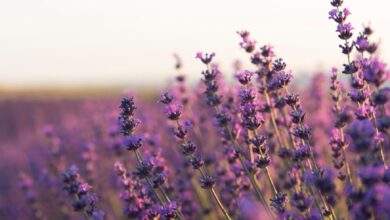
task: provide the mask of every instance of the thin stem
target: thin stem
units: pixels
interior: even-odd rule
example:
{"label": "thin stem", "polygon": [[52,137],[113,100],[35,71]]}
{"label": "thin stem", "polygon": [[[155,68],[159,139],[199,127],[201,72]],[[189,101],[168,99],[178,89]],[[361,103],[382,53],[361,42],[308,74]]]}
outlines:
{"label": "thin stem", "polygon": [[[148,183],[149,187],[153,192],[158,200],[161,204],[162,205],[164,205],[164,202],[159,195],[155,190],[152,183],[151,182],[149,178],[150,177],[147,177],[145,178],[147,183]],[[140,166],[141,164],[142,166],[142,157],[139,151],[137,150],[135,151],[134,151],[138,162]]]}
{"label": "thin stem", "polygon": [[[282,146],[283,144],[283,138],[282,140],[281,135],[278,126],[276,122],[276,116],[267,90],[263,92],[268,106],[270,107],[270,111],[271,121],[277,137],[277,139],[279,146]],[[262,77],[262,81],[264,85],[266,84],[265,77]],[[284,145],[287,145],[285,142]]]}
{"label": "thin stem", "polygon": [[149,187],[153,192],[158,200],[161,204],[162,205],[164,205],[164,203],[160,196],[157,192],[158,191],[155,191],[151,182],[149,178],[147,176],[146,180],[149,186]]}
{"label": "thin stem", "polygon": [[332,207],[329,205],[327,203],[321,192],[318,190],[320,197],[320,198],[326,209],[328,209],[331,213],[331,219],[336,220],[337,220],[336,216]]}
{"label": "thin stem", "polygon": [[[214,198],[217,202],[218,206],[224,215],[227,220],[231,220],[233,218],[231,218],[223,204],[221,202],[214,189],[214,187],[211,187],[210,190]],[[201,167],[197,169],[203,178],[206,178],[206,175],[202,168]],[[175,120],[177,126],[180,127],[181,127],[179,120]],[[182,139],[183,143],[188,143],[186,138]],[[189,158],[192,159],[193,159],[193,155],[189,155]]]}
{"label": "thin stem", "polygon": [[[380,153],[381,157],[384,167],[385,170],[389,169],[388,168],[388,167],[385,156],[383,148],[381,142],[379,142],[378,141],[377,146],[380,150]],[[378,133],[380,133],[376,122],[376,118],[375,109],[373,113],[373,117],[372,121],[374,125],[375,128],[375,132],[377,136],[381,135]]]}
{"label": "thin stem", "polygon": [[271,186],[274,196],[278,194],[278,192],[276,188],[269,172],[268,167],[266,167],[263,169]]}
{"label": "thin stem", "polygon": [[[275,186],[271,176],[269,172],[268,167],[266,167],[262,169],[265,174],[266,174],[268,181],[269,182],[272,189],[273,193],[274,196],[278,194],[278,192]],[[255,129],[254,132],[253,130],[255,136],[257,136],[257,133]],[[260,150],[260,155],[263,156],[263,154]]]}
{"label": "thin stem", "polygon": [[[212,187],[209,189],[212,195],[216,201],[218,206],[224,215],[226,219],[230,220],[232,219],[228,213],[226,209],[220,200],[216,192],[215,191],[214,187]],[[202,176],[202,177],[206,177],[206,175],[203,170],[204,169],[200,168],[198,170]]]}
{"label": "thin stem", "polygon": [[[343,146],[342,151],[343,157],[345,161],[345,167],[349,183],[351,184],[353,183],[352,181],[352,177],[350,168],[349,163],[347,157],[346,151],[344,147]],[[345,139],[344,134],[344,128],[341,128],[339,129],[340,133],[341,140],[344,144]]]}
{"label": "thin stem", "polygon": [[293,150],[296,146],[295,145],[294,138],[289,129],[290,129],[289,125],[287,123],[287,118],[286,113],[284,108],[283,107],[280,111],[282,115],[283,119],[285,122],[285,127],[288,134],[290,143]]}
{"label": "thin stem", "polygon": [[222,203],[218,197],[213,187],[212,189],[211,187],[210,191],[211,191],[213,196],[217,203],[219,207],[223,213],[226,219],[230,220],[232,219],[229,215]]}
{"label": "thin stem", "polygon": [[[267,208],[265,209],[269,210],[266,200],[265,200],[263,195],[257,182],[253,176],[254,175],[250,173],[246,165],[245,160],[240,153],[239,155],[238,153],[238,157],[241,164],[244,170],[244,171],[250,180],[250,181],[256,192],[257,198],[259,201],[263,202],[263,205]],[[224,126],[223,128],[228,134],[230,141],[232,144],[235,150],[238,151],[239,149],[238,144],[228,126]],[[220,111],[218,107],[216,105],[215,110],[218,113]]]}
{"label": "thin stem", "polygon": [[[271,210],[268,205],[267,201],[266,201],[264,196],[254,175],[255,174],[250,173],[247,166],[246,165],[245,160],[241,154],[239,154],[238,157],[241,164],[244,169],[244,171],[248,177],[251,183],[255,190],[257,197],[258,200],[262,202],[264,207],[268,213],[272,218],[274,218],[273,214]],[[239,149],[237,141],[233,138],[233,136],[231,132],[227,126],[223,127],[225,128],[229,135],[229,137],[232,143],[233,143],[233,147],[237,150]]]}
{"label": "thin stem", "polygon": [[[318,165],[317,165],[312,151],[310,151],[310,159],[313,163],[315,168],[318,169]],[[298,122],[298,126],[301,130],[303,128],[303,124],[301,121],[299,124]],[[290,95],[290,93],[287,87],[285,87],[285,91],[287,95]],[[292,105],[292,109],[295,111],[297,111],[297,107],[296,105]],[[300,141],[301,139],[301,144],[304,145],[306,144],[305,140],[301,138]],[[309,160],[308,163],[311,168],[309,169],[313,170],[311,164]]]}

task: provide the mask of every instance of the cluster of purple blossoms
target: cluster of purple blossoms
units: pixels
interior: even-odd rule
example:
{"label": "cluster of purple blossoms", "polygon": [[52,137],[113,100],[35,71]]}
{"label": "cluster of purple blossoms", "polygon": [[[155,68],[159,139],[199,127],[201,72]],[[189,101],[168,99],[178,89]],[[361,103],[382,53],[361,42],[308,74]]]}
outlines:
{"label": "cluster of purple blossoms", "polygon": [[129,218],[148,219],[154,219],[160,217],[160,211],[161,207],[154,204],[152,197],[152,193],[150,189],[146,188],[139,179],[129,173],[123,164],[117,161],[114,166],[117,175],[120,179],[120,184],[123,189],[119,197],[127,204],[123,209],[123,213]]}
{"label": "cluster of purple blossoms", "polygon": [[[196,155],[197,148],[198,148],[196,144],[188,138],[187,131],[186,131],[184,135],[179,136],[174,132],[175,137],[180,140],[180,144],[181,152],[184,156],[188,158],[188,162],[192,165],[193,169],[198,171],[201,175],[200,180],[200,187],[206,190],[209,190],[212,195],[217,203],[220,209],[223,213],[226,219],[231,219],[231,218],[226,209],[220,200],[214,188],[216,183],[215,178],[205,172],[204,168],[205,161],[198,155]],[[175,130],[185,130],[187,129],[180,123],[182,123],[180,119],[182,114],[180,105],[174,103],[175,99],[168,93],[164,93],[161,98],[160,102],[165,105],[166,109],[167,118],[175,123]]]}
{"label": "cluster of purple blossoms", "polygon": [[74,210],[78,212],[82,212],[86,219],[100,220],[104,219],[105,213],[97,208],[97,203],[99,200],[96,194],[92,192],[92,186],[87,183],[81,182],[80,176],[78,172],[78,168],[74,165],[73,165],[63,172],[62,176],[63,188],[68,194],[68,195],[73,197],[72,204]]}
{"label": "cluster of purple blossoms", "polygon": [[[177,218],[182,219],[182,214],[173,201],[172,202],[162,186],[166,181],[166,173],[165,169],[161,169],[157,166],[153,157],[148,158],[143,155],[139,149],[141,148],[144,138],[134,133],[136,128],[140,122],[139,120],[135,118],[135,110],[137,109],[133,97],[127,98],[123,98],[120,106],[121,112],[120,111],[119,121],[121,125],[121,133],[125,135],[123,143],[129,151],[133,151],[136,157],[138,164],[133,174],[133,176],[141,180],[145,180],[149,188],[149,190],[153,192],[154,198],[163,207],[162,210],[165,210],[163,216],[167,219]],[[171,108],[167,110],[168,117],[172,119],[176,119],[180,118],[181,112],[179,107],[171,106]],[[168,95],[163,98],[164,102],[169,102],[170,97]],[[129,210],[125,209],[125,213]],[[168,213],[167,210],[171,210]]]}

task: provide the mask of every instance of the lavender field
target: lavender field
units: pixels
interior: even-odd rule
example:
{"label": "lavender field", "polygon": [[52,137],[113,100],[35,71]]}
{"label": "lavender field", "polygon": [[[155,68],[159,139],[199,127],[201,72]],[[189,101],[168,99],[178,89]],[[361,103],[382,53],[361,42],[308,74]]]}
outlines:
{"label": "lavender field", "polygon": [[343,63],[335,63],[331,69],[311,75],[310,79],[297,76],[286,60],[280,56],[279,48],[258,39],[248,31],[242,29],[225,38],[236,38],[245,62],[236,61],[230,72],[224,72],[216,60],[220,54],[210,51],[198,51],[189,62],[200,64],[196,84],[189,80],[183,69],[185,65],[179,55],[174,56],[174,76],[168,85],[147,91],[130,87],[122,92],[104,92],[91,96],[41,94],[37,96],[0,94],[0,219],[64,219],[110,220],[115,219],[177,219],[210,220],[219,219],[256,220],[267,219],[305,220],[390,219],[390,82],[390,68],[379,54],[381,44],[371,37],[375,30],[368,25],[361,27],[357,24],[351,24],[348,6],[353,1],[331,0],[327,8],[329,19],[336,31],[333,36],[339,40],[339,52],[343,57]]}

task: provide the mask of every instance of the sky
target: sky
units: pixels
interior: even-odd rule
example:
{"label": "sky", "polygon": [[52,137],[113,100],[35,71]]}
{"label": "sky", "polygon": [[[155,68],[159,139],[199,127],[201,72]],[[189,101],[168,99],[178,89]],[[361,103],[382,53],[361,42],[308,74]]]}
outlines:
{"label": "sky", "polygon": [[[220,64],[222,71],[228,75],[232,74],[232,63],[237,59],[244,61],[245,67],[251,68],[248,62],[248,55],[241,50],[238,44],[240,39],[236,30],[248,30],[260,45],[270,44],[274,46],[277,56],[284,58],[289,68],[296,74],[311,74],[320,71],[328,72],[332,66],[341,66],[345,59],[338,46],[340,42],[335,32],[336,24],[327,18],[331,6],[328,0],[136,0],[0,0],[0,86],[20,86],[24,87],[39,86],[113,86],[118,85],[139,86],[146,85],[159,86],[166,83],[175,76],[173,53],[179,54],[183,61],[183,70],[191,81],[199,80],[203,66],[195,57],[196,51],[216,52],[216,62]],[[363,25],[371,24],[375,32],[372,38],[381,42],[380,56],[386,61],[390,56],[390,2],[386,0],[345,0],[344,5],[349,7],[351,12],[350,20],[355,28],[355,36],[361,30]]]}

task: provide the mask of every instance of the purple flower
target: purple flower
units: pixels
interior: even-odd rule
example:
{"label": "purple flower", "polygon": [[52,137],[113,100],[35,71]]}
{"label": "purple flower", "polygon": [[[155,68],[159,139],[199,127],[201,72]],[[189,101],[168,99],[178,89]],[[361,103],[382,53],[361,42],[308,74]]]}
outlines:
{"label": "purple flower", "polygon": [[253,102],[256,97],[256,92],[253,88],[249,87],[251,88],[246,88],[240,89],[238,95],[240,99],[242,105],[243,104],[249,103]]}
{"label": "purple flower", "polygon": [[390,79],[390,70],[386,69],[386,64],[377,58],[373,58],[369,60],[367,64],[363,66],[363,76],[366,81],[378,87],[383,84],[386,80]]}
{"label": "purple flower", "polygon": [[296,124],[300,124],[303,123],[306,117],[306,113],[300,108],[297,108],[297,109],[290,113],[291,119],[292,122]]}
{"label": "purple flower", "polygon": [[216,124],[220,127],[225,127],[223,126],[229,125],[227,124],[231,121],[231,117],[230,117],[227,109],[226,108],[222,108],[220,112],[215,113]]}
{"label": "purple flower", "polygon": [[62,175],[63,179],[63,185],[64,183],[63,189],[69,193],[67,194],[74,196],[72,202],[72,206],[75,211],[79,211],[84,213],[89,218],[94,219],[94,212],[97,219],[104,216],[103,212],[96,209],[96,203],[98,202],[98,198],[96,194],[91,192],[92,187],[87,183],[81,182],[78,172],[78,168],[74,165],[73,165],[65,171],[64,171]]}
{"label": "purple flower", "polygon": [[167,92],[162,94],[159,102],[160,102],[166,105],[171,104],[172,100],[174,99],[173,95]]}
{"label": "purple flower", "polygon": [[335,19],[338,15],[338,10],[336,9],[331,9],[333,10],[329,11],[328,15],[329,13],[329,19],[334,19],[335,21]]}
{"label": "purple flower", "polygon": [[264,45],[264,46],[260,48],[261,55],[266,58],[273,58],[275,55],[274,50],[273,52],[273,47],[270,45]]}
{"label": "purple flower", "polygon": [[331,71],[333,75],[337,75],[338,71],[337,67],[333,67],[332,66]]}
{"label": "purple flower", "polygon": [[237,32],[240,36],[242,38],[242,42],[239,43],[240,47],[244,49],[247,53],[251,53],[255,50],[256,42],[255,40],[251,40],[249,37],[250,33],[247,31],[237,31]]}
{"label": "purple flower", "polygon": [[351,44],[348,43],[350,42],[345,42],[344,45],[340,45],[338,46],[342,49],[342,53],[348,55],[351,53],[355,45],[355,42],[354,42]]}
{"label": "purple flower", "polygon": [[163,216],[166,219],[175,219],[177,215],[176,216],[176,212],[178,208],[176,204],[176,202],[169,202],[168,204],[164,205],[164,206],[161,210],[160,212],[162,217]]}
{"label": "purple flower", "polygon": [[192,165],[193,169],[197,169],[201,168],[204,164],[204,160],[199,156],[195,155],[196,156],[192,156],[189,161],[190,161],[191,165]]}
{"label": "purple flower", "polygon": [[264,122],[264,120],[260,113],[257,114],[251,117],[244,117],[242,121],[243,127],[244,127],[249,130],[255,130],[261,126]]}
{"label": "purple flower", "polygon": [[179,127],[174,128],[173,132],[176,137],[180,139],[184,139],[185,138],[187,134],[187,130],[186,128],[182,126],[177,126]]}
{"label": "purple flower", "polygon": [[331,5],[335,7],[339,7],[343,4],[343,0],[332,0],[331,3]]}
{"label": "purple flower", "polygon": [[293,135],[302,139],[307,140],[310,138],[312,131],[311,133],[311,128],[305,125],[303,126],[298,126],[294,129],[293,129],[292,133]]}
{"label": "purple flower", "polygon": [[212,68],[214,69],[202,71],[202,75],[204,76],[204,81],[209,82],[215,80],[216,78],[220,73],[218,69]]}
{"label": "purple flower", "polygon": [[125,136],[123,140],[123,145],[125,145],[128,151],[134,151],[140,148],[142,145],[143,138],[140,136],[134,135],[130,135],[132,136]]}
{"label": "purple flower", "polygon": [[332,9],[329,13],[329,19],[333,19],[336,23],[343,24],[347,18],[350,14],[350,12],[348,8],[344,8],[343,11],[339,11],[336,9]]}
{"label": "purple flower", "polygon": [[275,90],[287,87],[291,81],[292,77],[290,70],[289,72],[283,72],[277,76],[276,75],[268,85],[268,89],[271,90]]}
{"label": "purple flower", "polygon": [[358,172],[358,174],[362,183],[366,186],[369,187],[378,183],[382,180],[383,174],[383,167],[372,167],[372,166],[370,167],[360,168]]}
{"label": "purple flower", "polygon": [[121,111],[120,115],[124,118],[126,118],[134,115],[134,112],[137,108],[134,102],[134,98],[132,97],[125,97],[123,98],[122,98],[120,106]]}
{"label": "purple flower", "polygon": [[287,104],[292,107],[295,106],[299,105],[300,100],[299,95],[300,94],[296,94],[292,93],[294,94],[290,94],[285,97],[285,100],[286,104]]}
{"label": "purple flower", "polygon": [[378,146],[384,143],[385,142],[385,138],[383,134],[379,133],[377,134],[375,134],[374,137],[374,142],[376,146]]}
{"label": "purple flower", "polygon": [[213,58],[215,55],[215,53],[207,54],[209,53],[204,54],[203,52],[197,52],[196,55],[195,59],[196,58],[197,58],[201,60],[205,65],[207,65],[211,63]]}
{"label": "purple flower", "polygon": [[354,102],[362,104],[363,103],[368,99],[371,94],[369,87],[367,87],[360,90],[355,90],[357,89],[352,90],[348,95],[351,99]]}
{"label": "purple flower", "polygon": [[245,41],[249,36],[250,34],[251,33],[245,30],[242,31],[237,31],[237,34],[241,36],[240,37]]}
{"label": "purple flower", "polygon": [[287,65],[286,64],[283,60],[284,59],[278,58],[280,59],[276,59],[273,63],[273,71],[279,72],[284,70],[285,69]]}
{"label": "purple flower", "polygon": [[291,196],[291,202],[290,200],[291,205],[298,209],[301,212],[305,212],[309,207],[310,209],[311,203],[312,205],[312,200],[309,196],[302,192],[293,192]]}
{"label": "purple flower", "polygon": [[256,44],[257,42],[254,40],[250,40],[247,38],[245,38],[243,42],[240,42],[240,47],[244,49],[247,53],[251,53],[255,50]]}
{"label": "purple flower", "polygon": [[305,161],[306,160],[310,158],[311,154],[311,150],[310,146],[305,144],[306,145],[301,145],[294,151],[293,156],[293,160],[299,162]]}
{"label": "purple flower", "polygon": [[355,111],[355,115],[358,120],[362,120],[371,119],[373,116],[374,108],[371,106],[364,104],[363,104]]}
{"label": "purple flower", "polygon": [[271,161],[271,159],[268,154],[262,154],[264,155],[259,155],[255,160],[255,164],[257,167],[262,169],[268,167]]}
{"label": "purple flower", "polygon": [[355,42],[355,46],[356,48],[359,52],[363,52],[367,50],[369,46],[369,43],[366,36],[362,35],[359,35],[356,40]]}
{"label": "purple flower", "polygon": [[136,169],[133,173],[133,174],[141,179],[143,179],[149,177],[153,169],[154,165],[151,161],[144,160],[144,161],[137,165]]}
{"label": "purple flower", "polygon": [[373,127],[371,122],[368,120],[363,120],[359,121],[354,121],[349,127],[346,131],[346,132],[351,138],[351,150],[352,150],[356,152],[366,152],[370,150],[372,145],[372,139],[375,133],[375,131]]}
{"label": "purple flower", "polygon": [[63,171],[62,177],[62,181],[65,183],[70,183],[77,180],[79,177],[78,171],[78,167],[76,165],[72,165],[71,167],[64,172]]}
{"label": "purple flower", "polygon": [[337,32],[340,34],[338,35],[340,39],[347,40],[352,37],[352,32],[351,32],[353,28],[351,24],[352,23],[342,23],[337,26],[336,32]]}
{"label": "purple flower", "polygon": [[250,84],[251,78],[254,74],[255,73],[248,70],[244,70],[244,71],[237,72],[235,76],[236,76],[239,82],[243,85],[247,85],[249,82]]}
{"label": "purple flower", "polygon": [[386,88],[379,89],[379,91],[374,93],[373,92],[372,98],[373,104],[376,106],[381,105],[385,105],[388,101],[390,98],[390,88],[388,87]]}
{"label": "purple flower", "polygon": [[215,186],[216,181],[215,180],[212,176],[208,175],[204,175],[206,176],[201,177],[200,182],[201,187],[204,189],[210,189]]}
{"label": "purple flower", "polygon": [[283,193],[280,193],[274,196],[274,197],[270,199],[271,203],[270,205],[279,213],[281,214],[285,212],[286,210],[287,194]]}
{"label": "purple flower", "polygon": [[171,104],[166,106],[166,113],[167,117],[171,120],[177,120],[181,117],[182,111],[182,106],[178,104]]}
{"label": "purple flower", "polygon": [[183,143],[179,146],[181,146],[181,152],[185,155],[190,155],[194,154],[197,148],[197,145],[191,141],[189,141],[184,143]]}
{"label": "purple flower", "polygon": [[334,177],[333,173],[331,169],[319,169],[321,170],[311,171],[307,171],[305,174],[305,180],[308,184],[312,184],[319,190],[326,195],[333,193],[335,190]]}

